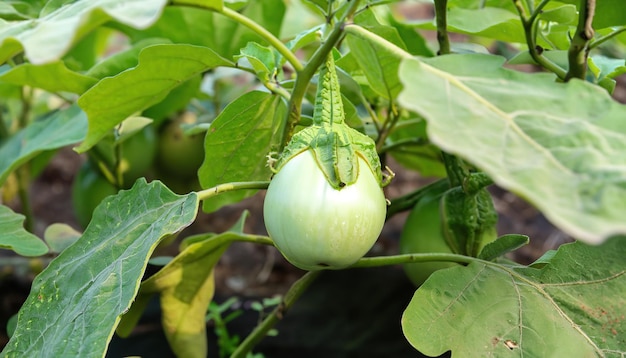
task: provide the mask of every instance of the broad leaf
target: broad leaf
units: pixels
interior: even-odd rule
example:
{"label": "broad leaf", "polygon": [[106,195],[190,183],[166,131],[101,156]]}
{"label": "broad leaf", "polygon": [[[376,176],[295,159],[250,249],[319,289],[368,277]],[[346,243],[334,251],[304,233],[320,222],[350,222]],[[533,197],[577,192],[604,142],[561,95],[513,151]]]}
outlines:
{"label": "broad leaf", "polygon": [[[595,12],[593,20],[593,27],[595,30],[614,26],[622,26],[626,25],[626,12],[621,10],[624,4],[623,0],[603,0],[595,2]],[[559,0],[562,2],[573,4],[580,7],[581,2],[576,0]]]}
{"label": "broad leaf", "polygon": [[[163,327],[170,346],[178,357],[201,358],[207,357],[206,321],[205,317],[207,309],[213,297],[215,287],[213,274],[214,267],[231,242],[243,234],[243,224],[248,212],[244,212],[237,224],[227,232],[216,235],[203,235],[204,239],[196,241],[183,246],[181,253],[166,265],[158,272],[142,283],[138,297],[139,307],[133,309],[143,311],[141,303],[146,302],[155,293],[160,293]],[[139,312],[132,312],[123,326],[122,335],[127,335],[137,319]]]}
{"label": "broad leaf", "polygon": [[169,40],[162,38],[148,38],[150,39],[141,40],[133,44],[130,48],[116,53],[106,58],[89,69],[86,73],[88,76],[100,79],[105,77],[114,76],[130,68],[137,66],[139,59],[139,55],[142,50],[147,47],[153,45],[170,43]]}
{"label": "broad leaf", "polygon": [[46,254],[49,250],[45,243],[36,236],[25,230],[23,226],[24,216],[16,213],[4,205],[0,205],[0,249],[10,249],[23,256],[38,256]]}
{"label": "broad leaf", "polygon": [[76,143],[82,140],[85,136],[87,129],[87,119],[84,113],[76,106],[72,106],[67,109],[58,111],[51,115],[49,118],[33,123],[9,138],[0,148],[0,185],[5,181],[10,173],[16,168],[34,157],[43,151],[60,148],[64,146]]}
{"label": "broad leaf", "polygon": [[626,107],[616,102],[602,88],[577,80],[565,84],[555,83],[553,75],[521,73],[501,68],[503,59],[494,56],[472,55],[450,55],[427,60],[429,64],[411,58],[403,62],[399,73],[405,87],[399,98],[401,105],[422,115],[428,122],[428,138],[443,149],[464,158],[483,170],[498,184],[522,196],[536,206],[558,227],[576,238],[597,244],[612,234],[626,232],[626,124]]}
{"label": "broad leaf", "polygon": [[[205,159],[199,171],[199,177],[202,188],[206,189],[224,183],[239,181],[246,181],[269,180],[271,172],[267,164],[267,156],[271,149],[271,140],[274,133],[279,126],[277,122],[284,118],[286,107],[284,102],[280,97],[264,92],[254,91],[245,94],[229,104],[212,124],[207,133],[205,143]],[[239,201],[254,194],[257,190],[238,190],[209,198],[203,201],[203,210],[207,212],[215,211],[224,205]]]}
{"label": "broad leaf", "polygon": [[79,98],[78,103],[86,112],[89,120],[89,128],[86,139],[76,150],[80,152],[86,151],[94,145],[118,124],[131,115],[163,100],[169,92],[187,80],[209,69],[219,66],[232,65],[209,48],[189,45],[174,44],[148,46],[140,53],[138,66],[113,77],[105,78]]}
{"label": "broad leaf", "polygon": [[256,43],[248,43],[246,47],[241,49],[241,55],[235,56],[235,60],[246,59],[251,65],[260,81],[265,84],[274,79],[274,75],[276,71],[276,57],[273,50],[268,47],[262,46]]}
{"label": "broad leaf", "polygon": [[502,256],[519,248],[528,244],[530,240],[528,236],[524,235],[516,234],[507,234],[497,238],[496,240],[491,242],[484,246],[480,253],[477,257],[483,260],[490,261]]}
{"label": "broad leaf", "polygon": [[429,356],[437,356],[451,349],[453,357],[616,357],[626,355],[626,345],[622,335],[626,330],[624,315],[626,298],[626,236],[608,240],[603,246],[590,246],[580,243],[566,244],[540,269],[475,262],[466,267],[455,267],[434,273],[416,292],[402,317],[402,325],[405,336],[416,349]]}
{"label": "broad leaf", "polygon": [[217,46],[214,38],[216,29],[213,18],[221,15],[199,8],[174,6],[165,8],[160,18],[151,26],[146,29],[140,30],[129,27],[119,26],[120,30],[127,34],[134,42],[142,41],[149,41],[154,38],[160,38],[167,39],[174,43],[181,43],[193,45],[203,46],[216,50]]}
{"label": "broad leaf", "polygon": [[60,59],[82,36],[99,26],[112,20],[137,28],[144,28],[155,22],[167,1],[163,0],[86,0],[73,2],[44,15],[40,19],[11,22],[0,21],[0,63],[4,63],[8,59],[23,50],[27,58],[34,64],[41,64]]}
{"label": "broad leaf", "polygon": [[83,93],[97,82],[95,78],[83,75],[68,69],[63,62],[57,61],[48,64],[40,65],[35,65],[27,63],[21,65],[13,68],[0,76],[0,80],[11,84],[23,86],[29,86],[43,89],[50,92],[69,92],[79,94]]}
{"label": "broad leaf", "polygon": [[19,313],[17,328],[0,357],[103,357],[114,330],[121,316],[130,306],[137,292],[150,255],[161,238],[179,231],[187,226],[194,220],[198,205],[198,198],[194,193],[184,196],[175,195],[159,182],[147,183],[141,178],[131,189],[105,199],[95,210],[93,219],[80,239],[61,253],[34,281],[31,292]]}
{"label": "broad leaf", "polygon": [[[478,9],[469,9],[457,7],[449,9],[448,15],[448,31],[458,33],[474,35],[480,36],[503,41],[522,43],[526,42],[521,22],[517,13],[500,8],[490,7],[486,7]],[[415,28],[427,30],[436,30],[435,20],[427,22],[423,21],[411,23]]]}
{"label": "broad leaf", "polygon": [[62,223],[54,223],[47,227],[44,233],[44,239],[50,248],[50,251],[57,254],[61,252],[74,243],[83,235],[77,231],[69,225]]}
{"label": "broad leaf", "polygon": [[[402,88],[400,81],[397,74],[397,70],[399,65],[398,56],[384,47],[379,46],[357,36],[348,36],[346,39],[353,57],[361,68],[371,87],[377,94],[388,99],[394,99],[398,94]],[[357,17],[360,23],[370,31],[380,36],[393,43],[399,47],[404,49],[405,46],[396,29],[389,26],[383,26],[379,24],[371,12],[367,11]]]}

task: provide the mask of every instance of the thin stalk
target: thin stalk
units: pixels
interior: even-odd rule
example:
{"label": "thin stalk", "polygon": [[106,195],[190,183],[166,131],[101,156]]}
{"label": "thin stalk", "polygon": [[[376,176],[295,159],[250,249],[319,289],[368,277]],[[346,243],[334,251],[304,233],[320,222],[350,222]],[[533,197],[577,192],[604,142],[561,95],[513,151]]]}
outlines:
{"label": "thin stalk", "polygon": [[214,187],[197,192],[199,200],[205,200],[211,197],[225,192],[237,190],[254,189],[266,189],[269,185],[269,181],[254,181],[250,182],[237,182],[221,184]]}
{"label": "thin stalk", "polygon": [[419,202],[426,192],[433,190],[439,191],[449,187],[448,181],[445,178],[429,184],[420,188],[415,191],[394,199],[393,200],[387,210],[386,219],[388,219],[394,215],[400,212],[411,209]]}
{"label": "thin stalk", "polygon": [[16,169],[15,173],[16,175],[18,186],[18,196],[19,196],[22,208],[22,213],[25,217],[24,223],[24,227],[28,232],[33,232],[34,227],[34,213],[30,201],[29,189],[30,183],[30,172],[28,163]]}
{"label": "thin stalk", "polygon": [[361,268],[385,266],[410,263],[440,261],[441,262],[453,262],[465,264],[469,264],[473,262],[488,262],[473,257],[457,254],[435,253],[425,253],[421,254],[408,254],[373,257],[366,257],[359,260],[349,268]]}
{"label": "thin stalk", "polygon": [[438,55],[448,54],[451,52],[450,47],[450,43],[447,31],[447,0],[435,0],[435,9],[437,32],[437,39],[439,44],[439,48]]}
{"label": "thin stalk", "polygon": [[594,40],[590,41],[588,48],[590,50],[597,47],[603,43],[622,33],[626,30],[626,26],[621,26],[616,28],[614,28],[616,29],[612,32],[606,35],[599,37]]}
{"label": "thin stalk", "polygon": [[568,81],[573,78],[585,79],[587,67],[587,59],[589,51],[589,42],[593,39],[594,31],[592,23],[595,12],[596,0],[581,0],[579,8],[579,17],[576,32],[572,39],[568,52],[568,57],[569,69],[565,77],[565,81]]}
{"label": "thin stalk", "polygon": [[443,160],[450,186],[451,187],[461,186],[463,184],[464,180],[469,174],[463,166],[461,159],[451,154],[442,151]]}
{"label": "thin stalk", "polygon": [[395,109],[392,102],[390,103],[389,114],[388,119],[384,122],[383,127],[379,131],[379,135],[376,144],[377,152],[378,150],[380,154],[381,149],[384,145],[386,140],[393,130],[399,119],[399,115]]}
{"label": "thin stalk", "polygon": [[231,356],[231,358],[245,358],[249,352],[251,352],[254,346],[259,343],[293,305],[310,285],[319,275],[323,271],[310,271],[304,275],[291,286],[285,295],[282,301],[245,339]]}
{"label": "thin stalk", "polygon": [[382,154],[395,149],[398,148],[406,146],[423,146],[427,144],[427,141],[422,138],[407,138],[409,139],[399,140],[389,145],[381,147],[378,154]]}
{"label": "thin stalk", "polygon": [[2,144],[2,142],[10,137],[10,133],[9,128],[6,123],[4,119],[4,110],[3,106],[0,106],[0,144]]}
{"label": "thin stalk", "polygon": [[537,19],[543,8],[550,0],[544,0],[535,8],[530,16],[527,16],[526,11],[520,0],[514,0],[514,3],[519,13],[524,30],[526,40],[529,53],[534,61],[543,68],[557,75],[559,79],[564,80],[567,74],[565,70],[544,56],[542,54],[543,50],[536,42],[536,33]]}
{"label": "thin stalk", "polygon": [[293,52],[285,46],[282,42],[266,29],[247,17],[227,7],[223,7],[219,12],[225,16],[247,27],[266,40],[291,64],[296,71],[302,71],[303,66]]}

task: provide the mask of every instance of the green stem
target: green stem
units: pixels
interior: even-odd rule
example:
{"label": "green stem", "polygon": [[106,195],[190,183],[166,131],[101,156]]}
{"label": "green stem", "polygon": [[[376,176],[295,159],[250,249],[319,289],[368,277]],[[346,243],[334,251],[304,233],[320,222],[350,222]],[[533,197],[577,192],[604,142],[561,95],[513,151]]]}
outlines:
{"label": "green stem", "polygon": [[366,257],[359,260],[349,268],[361,268],[385,266],[410,263],[440,261],[443,262],[452,262],[468,264],[475,262],[489,262],[472,257],[458,254],[436,253],[424,253],[420,254],[408,254],[373,257]]}
{"label": "green stem", "polygon": [[219,12],[229,18],[247,27],[266,40],[291,64],[296,71],[302,71],[303,66],[293,52],[286,47],[282,42],[266,29],[247,17],[237,12],[226,7],[223,7]]}
{"label": "green stem", "polygon": [[626,31],[626,26],[623,26],[615,28],[615,30],[608,34],[597,38],[589,43],[588,48],[590,50],[597,47],[603,43],[609,40],[625,31]]}
{"label": "green stem", "polygon": [[343,35],[345,20],[351,17],[356,10],[360,1],[354,0],[351,5],[342,21],[337,22],[323,44],[315,52],[305,67],[298,71],[293,90],[288,105],[288,111],[280,143],[280,147],[278,151],[281,152],[290,139],[294,129],[299,121],[301,110],[302,101],[310,82],[317,70],[326,60],[328,55],[339,41]]}
{"label": "green stem", "polygon": [[28,232],[33,232],[34,226],[34,213],[30,201],[29,189],[30,181],[30,172],[28,163],[16,169],[15,173],[16,175],[18,186],[18,194],[22,207],[22,213],[25,217],[24,223],[24,227]]}
{"label": "green stem", "polygon": [[595,12],[595,0],[581,0],[579,8],[579,17],[576,31],[574,36],[572,39],[568,52],[568,57],[569,69],[565,77],[565,81],[568,81],[573,78],[585,79],[587,67],[588,48],[589,42],[593,39],[594,33],[592,23]]}
{"label": "green stem", "polygon": [[423,138],[409,138],[407,139],[399,140],[393,143],[386,146],[381,147],[378,154],[382,154],[395,149],[398,148],[406,146],[423,146],[427,144],[427,141]]}
{"label": "green stem", "polygon": [[0,145],[2,144],[4,140],[8,139],[10,136],[10,132],[6,122],[5,123],[4,116],[4,107],[0,105]]}
{"label": "green stem", "polygon": [[465,179],[469,174],[465,168],[464,168],[461,160],[455,156],[442,151],[443,159],[450,187],[461,186],[464,182]]}
{"label": "green stem", "polygon": [[543,50],[536,42],[536,28],[538,15],[540,14],[542,9],[550,0],[545,0],[540,3],[530,16],[526,16],[526,11],[520,0],[514,0],[514,3],[519,12],[521,21],[523,26],[528,49],[529,53],[534,61],[543,68],[557,75],[559,79],[564,80],[566,76],[567,72],[562,68],[544,56],[542,54]]}
{"label": "green stem", "polygon": [[411,209],[416,205],[419,200],[423,197],[425,193],[432,190],[439,191],[438,189],[449,188],[449,182],[445,178],[429,184],[420,188],[415,191],[400,197],[393,199],[390,206],[388,208],[386,216],[387,219],[400,212]]}
{"label": "green stem", "polygon": [[199,200],[205,200],[211,197],[225,192],[237,190],[252,189],[266,189],[269,185],[269,181],[254,181],[250,182],[237,182],[221,184],[214,187],[197,192]]}
{"label": "green stem", "polygon": [[447,0],[435,0],[435,9],[437,32],[437,39],[439,44],[439,48],[438,55],[443,55],[451,53],[449,39],[447,31]]}
{"label": "green stem", "polygon": [[263,245],[274,246],[274,243],[272,239],[267,236],[257,235],[244,235],[240,236],[237,236],[233,241],[244,242],[259,244]]}
{"label": "green stem", "polygon": [[239,346],[235,352],[231,356],[231,358],[245,358],[255,345],[263,339],[267,334],[292,306],[310,285],[319,275],[323,271],[309,271],[293,284],[286,293],[282,301],[246,338]]}

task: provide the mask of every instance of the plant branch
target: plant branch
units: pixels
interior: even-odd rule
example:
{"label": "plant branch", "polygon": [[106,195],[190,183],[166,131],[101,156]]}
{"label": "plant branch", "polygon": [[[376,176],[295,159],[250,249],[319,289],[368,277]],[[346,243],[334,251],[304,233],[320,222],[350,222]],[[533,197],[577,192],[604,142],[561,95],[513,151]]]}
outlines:
{"label": "plant branch", "polygon": [[293,52],[285,46],[282,42],[266,29],[247,17],[237,12],[226,7],[224,7],[218,12],[229,18],[247,27],[266,40],[291,64],[296,71],[301,71],[303,67],[302,65]]}
{"label": "plant branch", "polygon": [[249,182],[237,182],[221,184],[214,187],[197,192],[199,200],[205,200],[211,197],[225,192],[237,190],[252,189],[266,189],[269,185],[269,181],[253,181]]}
{"label": "plant branch", "polygon": [[514,4],[518,10],[523,27],[529,53],[534,61],[543,68],[557,75],[559,79],[564,80],[566,76],[567,72],[562,68],[544,56],[542,54],[544,49],[536,43],[536,28],[539,14],[541,13],[542,9],[550,0],[543,0],[534,10],[530,16],[527,16],[526,11],[520,0],[514,0]]}
{"label": "plant branch", "polygon": [[438,55],[450,54],[450,44],[448,35],[447,30],[447,0],[435,0],[435,9],[437,32],[437,40],[439,44],[439,48]]}
{"label": "plant branch", "polygon": [[354,264],[349,267],[352,268],[361,268],[385,266],[410,263],[438,261],[445,262],[453,262],[467,264],[478,261],[479,262],[489,262],[477,258],[458,254],[436,253],[424,253],[420,254],[407,254],[386,256],[370,257],[366,257],[359,260]]}
{"label": "plant branch", "polygon": [[387,219],[400,212],[413,208],[424,195],[428,191],[432,190],[436,190],[450,187],[448,181],[445,178],[429,184],[420,188],[415,191],[400,197],[393,199],[387,211],[386,218]]}
{"label": "plant branch", "polygon": [[393,143],[386,146],[381,147],[378,154],[382,154],[386,152],[394,150],[394,149],[406,146],[423,146],[429,143],[423,138],[406,138],[408,139],[399,140]]}
{"label": "plant branch", "polygon": [[591,41],[588,45],[588,49],[590,50],[597,47],[603,43],[609,40],[625,31],[626,31],[626,26],[619,26],[621,27],[616,27],[615,30],[608,34],[597,38],[596,39]]}
{"label": "plant branch", "polygon": [[568,53],[568,57],[569,69],[565,77],[565,81],[568,81],[573,78],[585,79],[587,67],[587,59],[589,51],[589,42],[593,39],[594,31],[592,23],[595,12],[596,0],[580,0],[579,11],[579,17],[576,31],[574,37],[572,38]]}
{"label": "plant branch", "polygon": [[267,334],[292,306],[310,285],[319,275],[323,271],[309,271],[291,286],[285,295],[282,301],[246,338],[239,346],[235,352],[231,356],[231,358],[245,358],[255,345],[263,339]]}
{"label": "plant branch", "polygon": [[322,45],[315,52],[305,67],[297,71],[297,75],[293,90],[288,105],[288,111],[280,143],[279,151],[280,153],[291,137],[293,130],[299,121],[301,110],[302,101],[306,92],[308,85],[318,69],[326,60],[328,55],[343,36],[345,21],[352,16],[358,7],[360,0],[354,0],[343,19],[335,24],[332,30]]}

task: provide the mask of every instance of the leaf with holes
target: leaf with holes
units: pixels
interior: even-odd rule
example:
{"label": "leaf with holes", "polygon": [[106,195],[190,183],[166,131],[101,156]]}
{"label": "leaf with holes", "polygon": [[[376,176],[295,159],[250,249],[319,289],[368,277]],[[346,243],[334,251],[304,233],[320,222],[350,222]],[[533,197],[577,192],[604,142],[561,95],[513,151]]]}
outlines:
{"label": "leaf with holes", "polygon": [[145,179],[139,179],[132,188],[106,199],[95,209],[93,219],[80,239],[68,247],[41,272],[34,281],[31,291],[18,316],[17,328],[0,357],[103,357],[121,315],[128,310],[136,295],[149,258],[159,241],[164,237],[178,232],[190,224],[195,218],[198,206],[198,196],[194,193],[183,196],[176,195],[159,182],[146,183]]}
{"label": "leaf with holes", "polygon": [[626,316],[626,237],[616,237],[599,246],[591,246],[581,243],[566,244],[540,269],[518,266],[503,266],[493,263],[475,262],[466,267],[455,267],[434,273],[416,292],[402,317],[402,327],[407,340],[424,355],[437,356],[451,349],[453,357],[602,357],[626,355]]}

